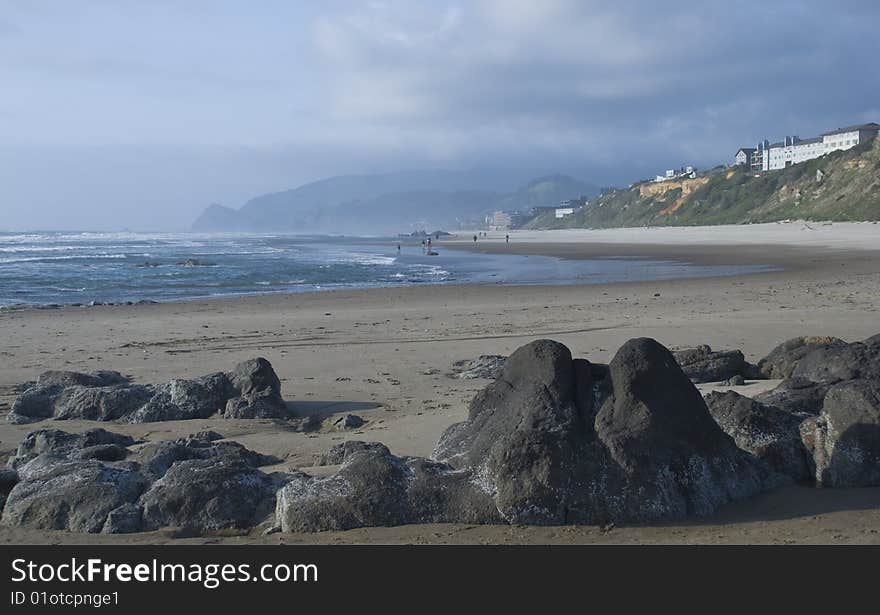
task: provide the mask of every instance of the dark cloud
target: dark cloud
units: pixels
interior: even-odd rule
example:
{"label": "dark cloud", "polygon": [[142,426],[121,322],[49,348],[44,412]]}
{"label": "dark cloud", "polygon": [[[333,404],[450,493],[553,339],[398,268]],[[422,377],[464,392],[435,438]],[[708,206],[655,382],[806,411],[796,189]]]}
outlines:
{"label": "dark cloud", "polygon": [[[388,2],[265,3],[258,10],[231,2],[77,2],[63,8],[36,1],[6,3],[0,27],[0,75],[8,94],[0,103],[0,126],[5,172],[0,198],[26,214],[35,189],[23,180],[38,173],[66,177],[65,189],[41,183],[39,207],[56,212],[62,199],[87,227],[114,216],[114,224],[140,225],[142,208],[167,208],[167,226],[182,226],[210,199],[236,206],[250,195],[333,174],[433,167],[507,166],[535,174],[558,170],[600,183],[624,183],[679,164],[708,165],[727,161],[738,146],[790,134],[810,136],[839,125],[880,119],[880,78],[873,66],[880,50],[877,34],[880,5],[872,1],[817,1],[658,3],[651,1],[588,2],[573,0],[481,0],[473,2]],[[13,226],[28,226],[30,221],[9,215]],[[112,182],[100,182],[102,168],[113,173]],[[126,193],[138,195],[120,210]],[[7,20],[16,35],[4,34]]]}

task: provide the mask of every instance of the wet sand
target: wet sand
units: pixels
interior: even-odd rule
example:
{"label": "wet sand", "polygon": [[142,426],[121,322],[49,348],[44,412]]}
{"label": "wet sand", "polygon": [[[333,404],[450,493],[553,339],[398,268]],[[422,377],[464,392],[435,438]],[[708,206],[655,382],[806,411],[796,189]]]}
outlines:
{"label": "wet sand", "polygon": [[[45,369],[116,369],[143,383],[230,369],[237,361],[260,355],[270,360],[282,380],[283,393],[298,414],[355,412],[368,422],[350,433],[294,433],[278,422],[214,419],[133,425],[100,424],[148,440],[173,438],[208,428],[284,461],[271,469],[310,468],[314,455],[347,438],[382,441],[398,454],[428,455],[443,429],[466,416],[467,401],[487,382],[448,378],[452,361],[484,354],[506,354],[532,339],[547,337],[566,343],[575,355],[606,362],[626,339],[648,335],[673,348],[708,343],[714,348],[739,348],[754,362],[782,340],[798,335],[834,335],[855,341],[880,332],[880,254],[859,238],[851,247],[760,243],[703,244],[562,240],[552,235],[545,241],[513,235],[510,246],[497,234],[474,245],[464,240],[442,241],[437,246],[579,258],[633,256],[711,264],[770,264],[784,270],[733,277],[586,286],[435,286],[280,295],[145,305],[0,312],[0,416],[9,411],[15,383],[33,379]],[[0,543],[45,542],[182,542],[579,543],[880,542],[880,489],[832,490],[792,487],[725,507],[714,516],[665,526],[604,529],[593,527],[548,528],[438,525],[379,528],[308,535],[177,537],[169,531],[127,536],[91,536],[0,527]],[[86,421],[51,422],[17,426],[0,421],[0,463],[26,433],[42,426],[81,431],[97,425]],[[776,384],[759,381],[737,389],[746,396]]]}

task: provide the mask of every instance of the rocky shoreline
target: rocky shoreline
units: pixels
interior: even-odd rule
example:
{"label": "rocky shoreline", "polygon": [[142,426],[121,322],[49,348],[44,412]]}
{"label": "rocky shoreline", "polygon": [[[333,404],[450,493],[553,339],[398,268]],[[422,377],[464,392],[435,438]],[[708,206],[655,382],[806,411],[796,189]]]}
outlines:
{"label": "rocky shoreline", "polygon": [[[383,443],[348,440],[322,455],[318,462],[333,473],[316,476],[299,471],[267,472],[262,469],[279,461],[208,431],[173,440],[145,442],[100,428],[77,434],[41,428],[27,435],[0,474],[3,526],[91,533],[129,533],[173,527],[189,536],[231,531],[302,532],[441,522],[480,524],[649,524],[711,513],[721,505],[796,482],[828,488],[880,485],[880,335],[853,344],[829,337],[804,337],[786,341],[753,366],[737,351],[714,351],[706,345],[673,353],[649,337],[626,342],[607,365],[573,357],[565,345],[548,340],[533,341],[505,357],[456,365],[453,374],[479,367],[498,377],[471,400],[468,419],[446,429],[430,457],[396,456]],[[23,384],[6,420],[16,423],[85,419],[106,425],[215,417],[242,419],[271,418],[301,430],[358,428],[364,421],[351,414],[322,422],[292,414],[281,394],[280,380],[265,358],[242,362],[230,371],[157,385],[136,384],[116,372],[44,372],[36,382]],[[752,399],[733,391],[700,394],[693,382],[782,377],[781,385]]]}

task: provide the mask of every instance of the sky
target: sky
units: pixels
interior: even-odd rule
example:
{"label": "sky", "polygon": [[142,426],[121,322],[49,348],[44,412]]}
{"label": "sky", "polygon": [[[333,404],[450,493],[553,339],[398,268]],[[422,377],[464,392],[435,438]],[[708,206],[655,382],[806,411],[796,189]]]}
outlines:
{"label": "sky", "polygon": [[250,197],[334,175],[420,169],[510,168],[530,177],[558,171],[601,185],[625,184],[682,165],[710,166],[731,161],[737,148],[790,134],[808,137],[843,125],[880,120],[880,4],[874,0],[698,2],[519,0],[336,2],[156,0],[0,0],[0,229],[184,230],[211,201],[237,208]]}

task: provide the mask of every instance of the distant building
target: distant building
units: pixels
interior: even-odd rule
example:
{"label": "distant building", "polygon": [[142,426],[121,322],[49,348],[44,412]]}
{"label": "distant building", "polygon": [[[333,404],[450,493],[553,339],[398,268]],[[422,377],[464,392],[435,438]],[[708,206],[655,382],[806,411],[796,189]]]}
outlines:
{"label": "distant building", "polygon": [[751,167],[754,159],[757,148],[740,148],[737,152],[735,159],[735,164],[740,166],[744,166]]}
{"label": "distant building", "polygon": [[[735,158],[736,164],[748,164],[752,169],[765,171],[779,169],[820,157],[830,152],[849,149],[876,137],[880,128],[880,124],[868,123],[840,128],[817,137],[808,139],[801,139],[796,136],[786,136],[783,141],[771,144],[766,140],[758,144],[757,149],[743,148],[738,150]],[[751,149],[751,163],[744,161]]]}
{"label": "distant building", "polygon": [[696,176],[696,171],[695,167],[689,165],[679,168],[678,170],[672,169],[666,170],[665,175],[657,175],[654,181],[659,183],[660,182],[671,181],[688,177],[692,178]]}
{"label": "distant building", "polygon": [[555,215],[556,219],[560,219],[564,218],[569,215],[573,214],[575,211],[575,207],[565,206],[563,207],[559,207],[555,209]]}

